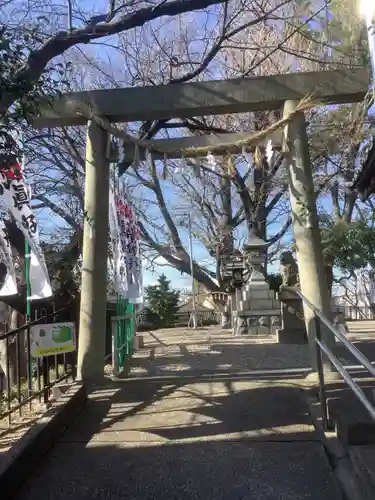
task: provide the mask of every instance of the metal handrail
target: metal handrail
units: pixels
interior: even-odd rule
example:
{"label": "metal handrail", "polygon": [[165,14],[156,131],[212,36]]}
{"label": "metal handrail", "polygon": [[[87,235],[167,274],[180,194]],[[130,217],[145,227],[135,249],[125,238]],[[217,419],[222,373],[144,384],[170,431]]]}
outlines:
{"label": "metal handrail", "polygon": [[[111,321],[114,322],[128,320],[136,318],[134,313],[132,314],[130,314],[118,316],[113,316],[111,317]],[[122,345],[118,346],[115,345],[113,346],[114,350],[116,353],[122,351],[127,344],[127,339]],[[112,355],[114,354],[113,352]]]}
{"label": "metal handrail", "polygon": [[375,421],[375,409],[362,390],[341,363],[337,357],[321,339],[320,323],[324,324],[342,343],[349,351],[368,371],[371,375],[375,377],[375,368],[367,358],[346,338],[344,334],[337,329],[323,314],[319,309],[318,309],[298,290],[293,289],[297,296],[311,309],[314,314],[316,322],[316,336],[315,341],[317,348],[317,363],[320,391],[320,398],[322,410],[322,418],[325,428],[329,427],[329,419],[325,386],[323,365],[322,352],[324,353],[366,409],[373,420]]}
{"label": "metal handrail", "polygon": [[345,346],[360,363],[375,377],[375,367],[371,363],[335,326],[308,300],[299,290],[295,290],[295,292],[309,308],[313,311],[315,315]]}
{"label": "metal handrail", "polygon": [[345,368],[341,364],[338,359],[326,345],[322,342],[317,339],[316,338],[316,342],[320,348],[327,356],[340,374],[366,409],[372,418],[375,420],[375,410],[363,391],[353,379]]}

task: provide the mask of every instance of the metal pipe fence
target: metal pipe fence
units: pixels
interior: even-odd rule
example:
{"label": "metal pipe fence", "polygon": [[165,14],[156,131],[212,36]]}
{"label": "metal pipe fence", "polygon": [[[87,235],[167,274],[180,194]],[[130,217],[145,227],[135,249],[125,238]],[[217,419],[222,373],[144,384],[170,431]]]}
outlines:
{"label": "metal pipe fence", "polygon": [[352,321],[371,320],[375,320],[374,308],[367,306],[362,307],[352,306],[348,306],[341,306],[343,309],[344,317],[345,321]]}
{"label": "metal pipe fence", "polygon": [[[220,324],[221,318],[221,314],[217,311],[213,310],[203,311],[198,310],[196,314],[197,314],[197,320],[199,325],[206,326]],[[153,320],[148,317],[148,312],[141,311],[136,314],[136,322],[138,331],[161,328],[164,326],[158,324],[157,320]],[[188,326],[191,317],[192,311],[185,311],[183,312],[178,312],[172,325],[168,326],[175,327],[179,327]]]}
{"label": "metal pipe fence", "polygon": [[322,339],[321,326],[324,325],[347,349],[352,355],[370,374],[371,376],[375,377],[375,368],[367,357],[352,343],[348,340],[344,334],[340,331],[298,290],[294,290],[295,292],[310,309],[314,313],[316,325],[316,335],[315,339],[317,362],[317,369],[319,380],[319,394],[322,412],[322,421],[325,429],[329,429],[333,427],[333,423],[329,417],[327,399],[323,357],[323,353],[328,359],[368,412],[371,418],[375,421],[375,408],[365,394],[346,369],[341,363],[338,358]]}
{"label": "metal pipe fence", "polygon": [[32,405],[37,401],[46,404],[50,398],[51,388],[56,384],[65,380],[75,380],[76,360],[76,353],[65,353],[39,358],[33,358],[31,352],[31,326],[59,321],[59,315],[68,309],[64,308],[50,313],[43,309],[39,310],[35,315],[35,319],[15,329],[0,335],[0,343],[2,348],[0,352],[0,420],[7,418],[10,425],[15,412],[21,417],[26,408],[32,409]]}

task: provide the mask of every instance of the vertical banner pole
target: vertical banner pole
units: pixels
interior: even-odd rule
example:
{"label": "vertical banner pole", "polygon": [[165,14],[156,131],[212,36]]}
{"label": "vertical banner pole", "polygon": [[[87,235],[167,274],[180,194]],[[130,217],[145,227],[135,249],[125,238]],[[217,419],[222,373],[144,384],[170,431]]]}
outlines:
{"label": "vertical banner pole", "polygon": [[[119,295],[117,291],[118,286],[117,277],[118,246],[117,231],[115,237],[112,242],[113,253],[114,267],[114,287],[116,299],[116,316],[120,316],[121,314],[119,302]],[[119,372],[119,355],[118,348],[120,344],[119,341],[119,321],[117,318],[113,330],[113,343],[114,349],[112,366],[113,364],[113,371],[116,376]],[[117,187],[116,176],[116,170],[113,166],[112,179],[112,187],[114,195],[115,203],[116,204]]]}
{"label": "vertical banner pole", "polygon": [[[31,320],[31,303],[29,299],[31,295],[30,284],[30,253],[29,242],[25,237],[25,274],[26,296],[26,308],[25,315],[26,323],[29,323]],[[28,386],[29,393],[29,397],[32,392],[32,359],[29,355],[28,372],[28,377],[29,387]],[[31,331],[29,327],[26,334],[30,336]],[[31,339],[28,339],[28,345],[31,346]],[[39,361],[37,358],[37,364]]]}
{"label": "vertical banner pole", "polygon": [[31,296],[30,283],[30,253],[29,243],[26,238],[25,241],[25,271],[26,293],[26,322],[30,320],[31,316],[31,304],[29,298]]}
{"label": "vertical banner pole", "polygon": [[194,262],[193,255],[193,251],[192,228],[192,216],[189,210],[188,217],[188,221],[189,243],[189,252],[191,277],[192,289],[192,304],[193,310],[192,317],[193,329],[197,329],[198,324],[197,317],[196,295],[195,290]]}
{"label": "vertical banner pole", "polygon": [[[25,236],[24,252],[25,250],[24,269],[25,285],[26,297],[25,318],[27,323],[31,321],[31,304],[30,300],[31,294],[30,271],[30,249],[29,242]],[[26,164],[25,145],[25,139],[22,133],[21,143],[22,151],[22,159],[21,163],[22,175],[24,175],[25,168]],[[32,359],[29,355],[28,372],[28,384],[29,396],[31,395],[32,389]],[[32,339],[28,339],[28,345],[30,345]],[[30,335],[30,329],[27,330],[27,335]]]}
{"label": "vertical banner pole", "polygon": [[[30,321],[31,317],[31,306],[29,298],[31,295],[30,272],[30,251],[29,242],[25,236],[25,274],[26,296],[26,321]],[[25,146],[25,142],[24,135],[22,135],[21,143],[22,151],[22,161],[21,163],[22,175],[24,175],[25,167],[26,163]]]}

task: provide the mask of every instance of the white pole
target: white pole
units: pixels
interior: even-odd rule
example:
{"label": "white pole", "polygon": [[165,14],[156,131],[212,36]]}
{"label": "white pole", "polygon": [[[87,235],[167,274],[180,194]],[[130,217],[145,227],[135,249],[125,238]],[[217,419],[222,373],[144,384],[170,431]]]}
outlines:
{"label": "white pole", "polygon": [[189,233],[190,259],[190,265],[192,285],[192,299],[193,311],[192,315],[193,325],[193,329],[197,329],[197,320],[196,301],[195,288],[194,269],[193,252],[192,231],[192,227],[191,214],[189,211],[188,216],[188,229]]}
{"label": "white pole", "polygon": [[[117,291],[118,287],[117,274],[118,252],[118,234],[116,233],[115,237],[112,241],[112,247],[113,255],[112,253],[114,275],[113,279],[115,298],[116,296],[116,317],[119,313],[118,308],[118,295]],[[115,376],[119,374],[118,357],[117,359],[118,347],[117,339],[118,333],[118,320],[110,322],[112,323],[112,362],[113,372]],[[112,167],[112,187],[114,199],[114,203],[116,200],[116,196],[118,193],[118,184],[116,176],[116,170],[113,164]]]}
{"label": "white pole", "polygon": [[372,72],[372,78],[373,98],[375,95],[375,26],[373,22],[372,21],[372,17],[367,17],[366,20],[367,29],[368,35],[368,39],[370,59]]}

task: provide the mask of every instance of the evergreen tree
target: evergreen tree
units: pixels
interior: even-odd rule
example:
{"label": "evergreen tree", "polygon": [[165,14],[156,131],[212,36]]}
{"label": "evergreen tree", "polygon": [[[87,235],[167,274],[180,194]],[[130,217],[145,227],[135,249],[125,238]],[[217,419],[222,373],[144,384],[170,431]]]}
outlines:
{"label": "evergreen tree", "polygon": [[180,292],[170,288],[170,282],[164,274],[159,276],[157,284],[146,287],[145,294],[150,309],[153,313],[157,314],[160,320],[160,326],[173,326],[176,320],[179,300],[180,300]]}

